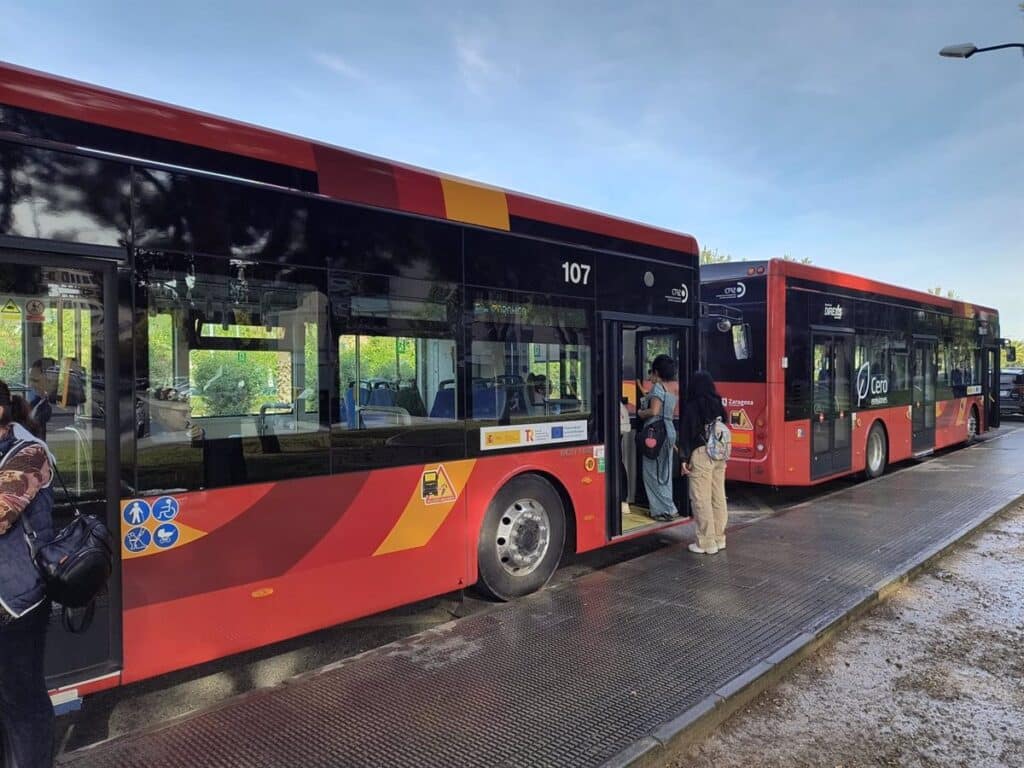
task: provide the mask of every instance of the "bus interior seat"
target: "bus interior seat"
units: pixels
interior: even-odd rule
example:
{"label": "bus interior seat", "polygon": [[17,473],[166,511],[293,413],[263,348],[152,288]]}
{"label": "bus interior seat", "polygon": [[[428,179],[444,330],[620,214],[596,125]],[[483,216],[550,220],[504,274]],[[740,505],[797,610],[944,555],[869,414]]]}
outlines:
{"label": "bus interior seat", "polygon": [[440,382],[440,387],[435,396],[430,413],[430,418],[447,419],[454,419],[456,415],[455,400],[455,384],[454,380],[445,380]]}

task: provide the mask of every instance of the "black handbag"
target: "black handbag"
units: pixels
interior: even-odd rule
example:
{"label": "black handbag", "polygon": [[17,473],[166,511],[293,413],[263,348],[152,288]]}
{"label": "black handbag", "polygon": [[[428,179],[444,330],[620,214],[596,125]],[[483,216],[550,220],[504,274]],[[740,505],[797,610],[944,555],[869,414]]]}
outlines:
{"label": "black handbag", "polygon": [[[47,597],[68,609],[88,608],[84,621],[86,625],[91,619],[94,601],[106,585],[113,568],[113,539],[105,524],[97,516],[84,514],[75,506],[72,520],[48,542],[40,544],[36,533],[28,521],[26,513],[20,517],[27,535],[33,559],[45,582]],[[59,480],[69,502],[71,497],[55,465],[54,473]],[[71,622],[66,609],[64,618],[66,627]],[[85,628],[80,625],[79,631]]]}

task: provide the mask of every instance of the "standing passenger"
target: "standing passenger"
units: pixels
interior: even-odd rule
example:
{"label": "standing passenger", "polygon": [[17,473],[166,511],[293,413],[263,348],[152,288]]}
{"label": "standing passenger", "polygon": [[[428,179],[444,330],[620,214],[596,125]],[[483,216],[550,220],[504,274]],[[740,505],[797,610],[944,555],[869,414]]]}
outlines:
{"label": "standing passenger", "polygon": [[638,409],[637,414],[645,427],[658,420],[663,420],[666,430],[666,438],[656,459],[644,457],[642,471],[645,489],[648,497],[650,515],[655,521],[666,522],[679,517],[673,498],[673,464],[676,439],[676,430],[673,418],[678,398],[666,389],[665,382],[675,381],[677,369],[676,363],[666,354],[656,356],[651,366],[650,379],[653,383],[651,391],[644,399],[644,406]]}
{"label": "standing passenger", "polygon": [[726,547],[725,532],[728,516],[725,488],[725,476],[726,460],[712,460],[706,449],[708,432],[718,418],[726,420],[725,410],[711,375],[705,371],[697,371],[691,379],[688,396],[683,409],[680,442],[683,474],[689,476],[689,495],[697,529],[697,541],[689,545],[689,551],[700,554],[715,554]]}
{"label": "standing passenger", "polygon": [[19,520],[25,515],[42,543],[52,538],[52,466],[45,445],[29,432],[28,406],[20,397],[12,397],[8,384],[0,382],[0,542],[0,739],[3,751],[3,764],[12,768],[46,768],[51,765],[54,733],[54,715],[44,676],[44,650],[50,610],[42,578],[26,545],[26,534]]}

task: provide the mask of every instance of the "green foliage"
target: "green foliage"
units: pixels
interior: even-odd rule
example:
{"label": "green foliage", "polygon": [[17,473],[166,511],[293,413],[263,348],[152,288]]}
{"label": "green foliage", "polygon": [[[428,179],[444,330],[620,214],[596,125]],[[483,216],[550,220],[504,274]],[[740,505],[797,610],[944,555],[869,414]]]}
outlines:
{"label": "green foliage", "polygon": [[[416,369],[416,344],[414,338],[396,337],[359,336],[359,356],[358,377],[363,380],[376,379],[394,381],[398,378],[405,380],[414,379]],[[339,362],[342,386],[347,387],[349,383],[357,378],[356,353],[356,336],[346,335],[339,338]]]}
{"label": "green foliage", "polygon": [[716,249],[702,248],[700,252],[700,265],[710,264],[725,263],[733,261],[733,257],[729,254],[720,252]]}
{"label": "green foliage", "polygon": [[250,414],[258,407],[255,402],[258,398],[265,401],[265,392],[268,379],[273,379],[273,367],[276,360],[275,353],[260,352],[252,353],[240,353],[204,350],[191,352],[191,384],[197,388],[191,399],[191,409],[194,417]]}
{"label": "green foliage", "polygon": [[953,289],[944,290],[941,286],[936,286],[933,288],[928,288],[927,292],[933,295],[959,301],[960,297]]}
{"label": "green foliage", "polygon": [[802,264],[809,265],[813,263],[812,259],[808,257],[797,258],[792,256],[788,254],[784,254],[781,258],[785,261],[793,262]]}

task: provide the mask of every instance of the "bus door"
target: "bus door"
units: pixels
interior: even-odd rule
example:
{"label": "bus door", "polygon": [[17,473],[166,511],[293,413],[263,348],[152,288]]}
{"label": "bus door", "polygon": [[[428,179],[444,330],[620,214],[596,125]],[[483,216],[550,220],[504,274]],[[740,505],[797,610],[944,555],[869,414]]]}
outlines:
{"label": "bus door", "polygon": [[[984,347],[982,351],[983,356],[982,360],[983,368],[982,374],[985,415],[984,429],[990,429],[998,428],[1001,423],[1001,402],[1000,367],[1001,347]],[[979,425],[979,433],[981,430],[981,425]]]}
{"label": "bus door", "polygon": [[912,452],[916,455],[933,451],[935,444],[937,345],[936,340],[916,338],[913,342],[913,353],[911,357],[912,371]]}
{"label": "bus door", "polygon": [[811,480],[817,479],[849,470],[851,466],[852,426],[852,383],[850,374],[852,363],[852,335],[836,333],[814,333],[812,337],[813,415],[811,427],[812,446],[811,459]]}
{"label": "bus door", "polygon": [[[107,262],[65,258],[0,249],[0,378],[9,384],[13,394],[26,398],[36,421],[45,429],[45,440],[55,457],[60,476],[53,484],[55,500],[54,520],[57,530],[67,524],[74,508],[104,518],[113,534],[118,537],[119,440],[117,427],[116,320],[117,300],[113,265]],[[120,664],[120,612],[119,567],[107,593],[98,600],[92,624],[82,633],[72,634],[63,626],[58,608],[53,608],[46,650],[46,670],[51,688],[113,674]],[[72,622],[82,619],[81,615],[71,615]]]}
{"label": "bus door", "polygon": [[[653,387],[649,377],[650,365],[659,354],[666,354],[676,361],[679,371],[676,382],[669,382],[666,388],[680,400],[685,392],[689,373],[689,328],[647,321],[606,320],[603,325],[605,348],[605,390],[608,394],[605,421],[605,443],[609,530],[611,536],[626,534],[657,524],[648,514],[648,501],[642,474],[643,459],[636,446],[636,437],[642,425],[636,414],[640,401]],[[673,457],[671,472],[674,499],[677,511],[684,517],[689,513],[686,481],[679,473],[677,460]],[[678,432],[679,422],[679,405],[671,416]]]}

